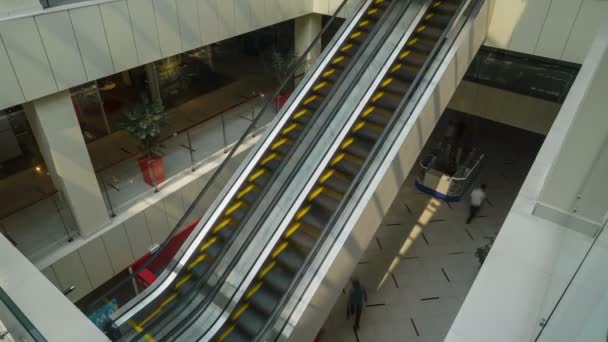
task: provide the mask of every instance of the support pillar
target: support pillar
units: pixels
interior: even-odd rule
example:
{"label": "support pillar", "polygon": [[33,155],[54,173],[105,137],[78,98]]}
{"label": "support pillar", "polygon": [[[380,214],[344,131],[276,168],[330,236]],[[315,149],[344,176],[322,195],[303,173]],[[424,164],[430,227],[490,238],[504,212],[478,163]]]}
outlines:
{"label": "support pillar", "polygon": [[162,98],[160,92],[160,87],[158,79],[157,71],[154,63],[149,63],[145,65],[146,78],[148,86],[149,94],[150,98],[153,102],[158,101],[162,103]]}
{"label": "support pillar", "polygon": [[[299,57],[307,49],[322,29],[322,15],[312,13],[295,19],[295,52]],[[307,72],[310,67],[316,60],[319,56],[321,52],[321,41],[319,40],[307,55],[303,67],[297,72],[300,74]]]}
{"label": "support pillar", "polygon": [[68,91],[62,91],[31,102],[25,105],[26,114],[46,164],[57,189],[61,191],[72,212],[81,236],[87,237],[95,233],[110,222],[108,212],[88,152],[77,117]]}
{"label": "support pillar", "polygon": [[[557,157],[553,163],[544,183],[540,199],[541,203],[566,216],[575,216],[600,226],[606,217],[608,206],[605,199],[608,193],[608,183],[605,178],[608,173],[608,117],[606,113],[608,102],[605,92],[608,87],[608,41],[601,33],[594,43],[573,86],[561,110],[576,113],[573,118]],[[608,32],[607,26],[600,32]]]}

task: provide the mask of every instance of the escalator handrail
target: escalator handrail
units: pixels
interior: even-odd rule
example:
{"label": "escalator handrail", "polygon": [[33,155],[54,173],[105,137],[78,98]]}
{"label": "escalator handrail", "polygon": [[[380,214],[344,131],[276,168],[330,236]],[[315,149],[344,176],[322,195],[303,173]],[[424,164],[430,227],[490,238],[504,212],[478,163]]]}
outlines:
{"label": "escalator handrail", "polygon": [[[362,47],[358,51],[354,58],[353,56],[353,62],[348,66],[346,71],[342,74],[341,79],[346,77],[348,74],[350,69],[357,63],[360,56],[365,50],[365,48],[369,43],[375,35],[380,25],[378,25],[372,32]],[[279,198],[274,198],[272,203],[267,206],[267,208],[261,218],[256,225],[250,236],[252,239],[256,231],[260,229],[262,224],[265,220],[264,218],[268,217],[270,215],[271,209],[273,209]],[[245,285],[245,279],[238,285],[237,289],[229,299],[228,303],[224,306],[223,311],[225,312],[238,292],[238,289]],[[303,158],[298,163],[292,170],[288,179],[294,179],[292,177],[303,163]],[[192,316],[195,320],[200,314],[200,311],[205,310],[199,306],[197,314]],[[309,146],[304,153],[306,156],[314,146]],[[328,102],[331,98],[331,94],[334,93],[337,87],[326,97]],[[345,95],[343,95],[339,102],[342,103],[346,100]],[[279,193],[283,192],[287,185],[283,184]],[[315,138],[321,135],[322,131],[317,132]],[[239,257],[241,254],[240,252],[234,259],[238,261]],[[390,13],[390,9],[384,12],[386,16]],[[251,269],[256,265],[252,265],[247,273],[251,272]],[[180,324],[181,327],[187,327],[187,324]],[[211,327],[204,332],[206,335]],[[303,138],[306,133],[303,133],[301,137]],[[368,1],[365,1],[361,3],[363,5]],[[309,129],[314,125],[308,125]],[[341,83],[341,81],[338,81],[337,84]],[[345,94],[349,94],[348,90]],[[291,152],[295,152],[295,149],[291,151]],[[214,322],[216,325],[217,319]],[[359,74],[357,78],[361,77]],[[397,2],[395,1],[393,5]],[[383,21],[381,19],[379,22]],[[201,306],[203,305],[201,302]]]}
{"label": "escalator handrail", "polygon": [[[182,227],[187,219],[196,207],[201,199],[211,188],[221,173],[227,166],[236,152],[243,144],[247,138],[255,129],[263,114],[273,102],[276,97],[280,94],[297,72],[307,61],[307,56],[321,39],[321,35],[326,31],[322,30],[292,66],[290,71],[279,87],[274,90],[273,95],[267,98],[263,105],[249,125],[236,142],[232,146],[220,165],[216,169],[204,186],[194,199],[192,203],[186,210],[183,215],[174,226],[165,240],[160,245],[148,260],[143,263],[126,278],[122,280],[103,293],[99,298],[88,306],[89,310],[92,306],[99,306],[103,301],[106,298],[128,283],[133,281],[135,276],[145,269],[153,262],[157,259],[163,249],[170,243],[172,238]],[[284,107],[286,111],[290,109],[290,103],[287,103]],[[331,22],[335,19],[337,12],[330,18]],[[132,305],[133,308],[144,298],[140,298],[138,302]],[[343,0],[342,6],[349,0]],[[159,278],[157,282],[163,281]]]}
{"label": "escalator handrail", "polygon": [[[216,285],[210,293],[193,309],[199,313],[208,305],[220,289],[222,284],[239,260],[239,256],[243,254],[245,250],[260,228],[260,224],[257,224],[251,231],[245,241],[241,243],[241,246],[226,269],[218,279]],[[238,234],[234,234],[223,248],[211,269],[207,271],[197,282],[189,298],[194,298],[197,292],[201,290],[215,270],[219,262],[232,244],[238,236]],[[352,61],[338,80],[335,86],[315,113],[319,113],[325,108],[338,87],[354,64]],[[239,227],[245,225],[262,200],[265,194],[271,187],[266,185],[263,190],[240,223]],[[349,0],[344,0],[332,16],[318,35],[320,38],[335,19],[344,6]],[[297,146],[305,136],[307,131],[304,131],[298,138],[284,159],[285,161],[289,159],[295,151]],[[146,324],[152,326],[169,314],[169,312],[164,312]],[[285,165],[283,161],[281,165],[273,174],[268,183],[271,184],[276,178]],[[166,335],[173,335],[175,328],[184,327],[189,326],[182,321],[173,328]],[[146,334],[147,329],[137,334],[132,340],[136,340]],[[314,125],[314,121],[307,124],[307,130],[310,130]],[[325,57],[331,59],[334,55],[328,55]],[[191,304],[190,300],[185,300],[184,303]],[[196,318],[195,315],[191,315],[187,318]],[[180,310],[177,308],[172,308],[171,311]],[[349,34],[350,31],[346,31],[342,34]],[[317,42],[313,41],[312,46]],[[237,232],[241,230],[237,227]],[[360,49],[361,52],[365,49]]]}
{"label": "escalator handrail", "polygon": [[[354,189],[358,188],[362,179],[366,174],[379,151],[385,144],[388,134],[396,123],[401,115],[395,114],[391,119],[380,137],[373,147],[357,175],[347,190],[337,209],[334,211],[320,237],[315,243],[312,253],[307,256],[302,266],[296,274],[289,288],[277,306],[279,308],[284,305],[296,289],[298,284],[308,267],[316,257],[320,250],[318,247],[331,233],[331,229],[327,229],[335,224],[337,219],[342,216],[347,204],[354,194]],[[448,33],[452,30],[456,20],[463,11],[465,4],[473,2],[480,2],[484,0],[463,0],[456,12],[457,14],[450,21],[442,33],[438,41],[425,62],[395,111],[395,113],[400,113],[404,111],[412,98],[417,91],[426,91],[426,86],[423,90],[418,88],[431,64],[435,61],[436,56],[444,45],[442,41],[447,37]],[[272,322],[280,314],[281,310],[275,310],[272,315],[267,321],[265,325],[256,338],[257,341],[265,334]],[[289,322],[289,319],[285,319],[283,325],[279,330],[278,338]],[[287,317],[291,317],[296,309],[297,305],[294,306]],[[298,298],[298,302],[302,301],[303,294]]]}

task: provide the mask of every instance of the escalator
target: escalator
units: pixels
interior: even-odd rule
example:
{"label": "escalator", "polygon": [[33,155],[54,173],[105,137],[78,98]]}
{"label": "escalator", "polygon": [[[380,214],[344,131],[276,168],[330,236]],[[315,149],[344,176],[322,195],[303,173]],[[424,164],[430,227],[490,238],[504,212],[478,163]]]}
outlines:
{"label": "escalator", "polygon": [[433,0],[425,7],[425,11],[401,50],[396,56],[385,75],[357,117],[346,136],[298,210],[261,268],[226,323],[214,338],[219,341],[246,341],[259,340],[272,319],[276,314],[310,254],[315,250],[328,227],[331,219],[352,187],[357,185],[353,183],[376,144],[398,114],[406,101],[408,94],[415,90],[420,80],[433,58],[433,54],[443,42],[447,31],[461,11],[465,0]]}
{"label": "escalator", "polygon": [[311,80],[311,85],[300,98],[299,103],[291,104],[289,118],[285,120],[272,141],[267,143],[267,149],[260,154],[255,165],[250,170],[223,210],[212,223],[210,230],[166,289],[155,290],[154,298],[138,303],[128,315],[121,316],[117,321],[123,336],[124,331],[135,332],[149,340],[154,338],[147,334],[148,328],[158,323],[163,315],[176,308],[178,303],[188,300],[193,292],[201,291],[200,285],[210,273],[243,228],[247,219],[276,176],[281,170],[302,138],[317,119],[336,89],[349,71],[360,52],[390,9],[395,0],[370,0],[361,10],[357,21],[348,32],[333,56],[328,56],[328,61],[315,80]]}

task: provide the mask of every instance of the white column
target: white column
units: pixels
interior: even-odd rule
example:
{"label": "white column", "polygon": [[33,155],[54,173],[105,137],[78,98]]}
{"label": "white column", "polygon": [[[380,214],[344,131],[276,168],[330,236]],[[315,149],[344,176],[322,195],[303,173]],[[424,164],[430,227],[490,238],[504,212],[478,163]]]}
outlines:
{"label": "white column", "polygon": [[[563,213],[577,216],[596,223],[602,222],[608,208],[606,197],[608,193],[608,183],[605,178],[608,173],[608,117],[605,112],[608,107],[608,98],[605,93],[608,88],[608,40],[600,34],[585,61],[583,68],[573,85],[570,93],[563,106],[561,111],[571,111],[576,113],[568,130],[556,160],[552,165],[543,186],[540,201],[545,204]],[[603,32],[608,32],[608,25]],[[586,67],[593,64],[594,68]]]}
{"label": "white column", "polygon": [[[322,15],[312,13],[295,19],[295,53],[300,57],[312,43],[315,38],[320,32],[322,29]],[[308,68],[314,63],[321,53],[321,42],[320,40],[308,54],[307,54],[303,69],[299,70],[298,73],[302,73],[308,71]]]}
{"label": "white column", "polygon": [[111,221],[109,217],[85,143],[71,99],[68,91],[63,91],[31,102],[25,105],[26,113],[41,152],[57,189],[61,191],[71,209],[81,236],[86,237],[92,235]]}
{"label": "white column", "polygon": [[144,66],[146,74],[146,79],[148,84],[150,99],[153,101],[158,101],[162,102],[159,85],[157,72],[154,63],[149,63]]}

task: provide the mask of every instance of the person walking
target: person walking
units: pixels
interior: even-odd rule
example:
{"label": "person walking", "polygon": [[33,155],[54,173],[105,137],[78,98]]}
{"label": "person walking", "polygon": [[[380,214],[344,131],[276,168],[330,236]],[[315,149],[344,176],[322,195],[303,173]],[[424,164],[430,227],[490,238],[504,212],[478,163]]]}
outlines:
{"label": "person walking", "polygon": [[355,322],[354,329],[359,330],[360,325],[360,321],[362,310],[364,305],[367,300],[367,293],[365,289],[361,285],[358,279],[353,279],[352,283],[353,287],[350,293],[349,302],[347,310],[347,318],[350,317],[350,314],[355,314]]}
{"label": "person walking", "polygon": [[478,212],[481,206],[486,199],[486,185],[482,184],[480,187],[476,188],[471,192],[470,199],[470,210],[469,215],[467,219],[466,224],[470,224],[471,222]]}

